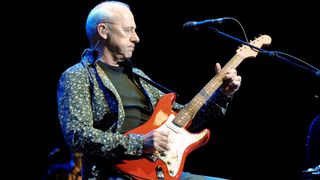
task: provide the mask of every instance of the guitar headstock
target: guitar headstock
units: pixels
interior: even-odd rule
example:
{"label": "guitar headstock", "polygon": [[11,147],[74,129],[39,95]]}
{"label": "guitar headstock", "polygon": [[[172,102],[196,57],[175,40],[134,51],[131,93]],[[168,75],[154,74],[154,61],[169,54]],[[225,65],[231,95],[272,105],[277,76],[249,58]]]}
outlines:
{"label": "guitar headstock", "polygon": [[[242,45],[237,51],[237,55],[243,57],[241,58],[256,57],[258,53],[258,51],[257,50],[252,48],[247,45]],[[267,35],[262,35],[249,42],[249,44],[250,44],[256,47],[260,48],[264,45],[269,45],[271,42],[271,37]]]}

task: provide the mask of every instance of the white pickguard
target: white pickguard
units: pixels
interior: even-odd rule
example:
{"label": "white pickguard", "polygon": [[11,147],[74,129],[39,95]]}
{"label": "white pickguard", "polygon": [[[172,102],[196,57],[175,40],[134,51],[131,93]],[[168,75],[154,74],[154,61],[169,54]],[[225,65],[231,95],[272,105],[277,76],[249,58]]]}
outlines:
{"label": "white pickguard", "polygon": [[182,158],[184,153],[188,146],[198,141],[202,138],[207,134],[207,131],[203,131],[202,133],[197,134],[193,134],[189,132],[183,128],[177,126],[172,122],[176,115],[172,114],[168,117],[168,118],[166,122],[161,126],[157,129],[159,129],[171,132],[169,134],[170,150],[160,154],[161,153],[155,153],[154,155],[158,158],[162,160],[167,166],[169,173],[171,176],[175,176],[178,172],[179,168],[181,165]]}

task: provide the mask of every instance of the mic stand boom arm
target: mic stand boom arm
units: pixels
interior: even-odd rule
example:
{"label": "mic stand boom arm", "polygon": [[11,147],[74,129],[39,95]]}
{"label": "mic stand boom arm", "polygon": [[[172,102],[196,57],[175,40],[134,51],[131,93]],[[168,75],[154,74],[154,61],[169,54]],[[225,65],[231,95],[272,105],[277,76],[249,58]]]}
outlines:
{"label": "mic stand boom arm", "polygon": [[[313,66],[303,61],[296,57],[292,56],[288,54],[277,51],[268,51],[261,48],[259,48],[253,45],[235,37],[218,30],[218,29],[211,27],[209,27],[209,29],[231,39],[235,40],[252,48],[256,50],[261,53],[267,54],[272,57],[276,57],[286,62],[294,65],[310,72],[314,75],[318,77],[320,77],[320,70]],[[280,54],[285,55],[299,61],[305,65],[305,66],[300,65],[280,55]],[[307,66],[309,67],[304,67]],[[310,69],[311,68],[313,69]]]}

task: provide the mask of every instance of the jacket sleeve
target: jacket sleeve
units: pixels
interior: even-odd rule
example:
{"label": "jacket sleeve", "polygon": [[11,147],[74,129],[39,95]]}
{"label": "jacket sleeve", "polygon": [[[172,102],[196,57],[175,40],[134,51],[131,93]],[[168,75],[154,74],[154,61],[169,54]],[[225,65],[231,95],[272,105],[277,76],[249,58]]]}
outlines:
{"label": "jacket sleeve", "polygon": [[58,113],[63,134],[67,143],[71,150],[81,152],[88,155],[95,155],[100,157],[113,158],[119,155],[141,155],[143,146],[143,136],[137,134],[123,135],[119,133],[113,133],[109,131],[103,131],[94,127],[93,122],[93,117],[89,85],[90,85],[88,77],[86,73],[82,73],[70,70],[63,73],[59,81],[57,93]]}
{"label": "jacket sleeve", "polygon": [[212,94],[208,101],[201,107],[195,116],[189,128],[190,130],[198,128],[206,122],[209,121],[218,121],[225,116],[226,111],[229,103],[231,102],[232,98],[232,96],[228,97],[222,94],[222,90],[219,88],[216,92]]}

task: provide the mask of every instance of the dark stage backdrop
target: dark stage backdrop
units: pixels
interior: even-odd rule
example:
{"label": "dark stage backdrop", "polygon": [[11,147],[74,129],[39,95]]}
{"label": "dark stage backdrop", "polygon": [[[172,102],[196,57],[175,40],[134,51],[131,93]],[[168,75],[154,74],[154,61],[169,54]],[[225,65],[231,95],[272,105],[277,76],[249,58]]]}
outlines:
{"label": "dark stage backdrop", "polygon": [[[315,4],[306,1],[280,5],[275,1],[240,1],[236,2],[226,1],[149,1],[145,0],[135,1],[127,1],[135,16],[140,43],[136,47],[132,60],[135,66],[141,69],[157,82],[175,91],[179,94],[178,102],[187,103],[214,75],[214,65],[217,61],[223,65],[233,57],[241,44],[233,40],[213,32],[207,31],[188,32],[183,30],[182,25],[186,22],[225,17],[234,17],[241,23],[250,41],[262,34],[266,34],[272,37],[272,43],[263,49],[281,51],[300,58],[316,67],[320,68],[318,53],[319,27],[316,17]],[[243,80],[241,88],[235,96],[229,107],[225,118],[220,122],[213,122],[209,121],[206,127],[212,127],[211,138],[208,144],[190,154],[185,165],[185,170],[197,173],[233,179],[297,179],[303,167],[304,149],[308,126],[312,120],[319,112],[320,80],[311,73],[277,58],[261,54],[255,58],[247,59],[243,61],[237,69]],[[83,1],[52,1],[47,4],[40,4],[40,11],[33,19],[37,29],[30,41],[37,40],[37,52],[39,56],[34,61],[37,68],[42,70],[45,81],[34,80],[35,87],[42,86],[37,90],[41,104],[35,107],[30,113],[34,113],[32,121],[39,125],[30,131],[33,139],[28,152],[41,159],[38,161],[28,160],[32,165],[29,172],[34,179],[39,179],[45,172],[48,164],[47,156],[56,147],[64,148],[64,144],[57,115],[56,96],[56,89],[60,74],[68,67],[80,61],[80,56],[83,50],[89,47],[85,32],[85,21],[90,9],[101,1]],[[239,24],[230,20],[216,26],[219,30],[238,38],[244,40],[244,36]],[[42,20],[39,16],[43,16],[47,20]],[[30,101],[35,99],[31,96]]]}

